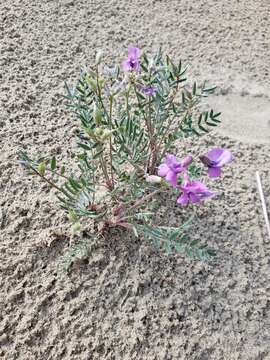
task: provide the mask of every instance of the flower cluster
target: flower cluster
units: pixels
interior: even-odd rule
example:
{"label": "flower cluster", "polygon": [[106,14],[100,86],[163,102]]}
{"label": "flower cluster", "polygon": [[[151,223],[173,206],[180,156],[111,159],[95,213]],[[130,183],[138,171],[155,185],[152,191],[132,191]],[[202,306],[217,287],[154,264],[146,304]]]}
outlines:
{"label": "flower cluster", "polygon": [[[176,158],[173,154],[167,154],[165,162],[160,165],[158,171],[158,175],[165,178],[171,186],[180,190],[181,194],[177,200],[177,204],[186,205],[190,202],[195,203],[199,203],[204,199],[213,197],[217,194],[208,189],[206,185],[199,181],[190,179],[188,172],[188,167],[194,159],[190,156],[188,156],[180,162]],[[208,173],[210,177],[219,177],[221,174],[221,167],[230,162],[233,157],[229,150],[218,148],[214,148],[205,155],[200,157],[201,161],[208,167]],[[178,184],[179,174],[182,174],[181,184]]]}

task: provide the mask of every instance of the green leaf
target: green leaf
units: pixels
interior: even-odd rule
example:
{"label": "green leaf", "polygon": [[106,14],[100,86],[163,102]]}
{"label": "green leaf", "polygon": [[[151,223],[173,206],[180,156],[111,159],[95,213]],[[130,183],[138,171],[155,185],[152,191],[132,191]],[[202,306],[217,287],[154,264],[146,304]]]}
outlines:
{"label": "green leaf", "polygon": [[80,147],[85,150],[90,151],[91,149],[91,147],[83,143],[77,143],[79,147]]}
{"label": "green leaf", "polygon": [[51,160],[51,169],[53,172],[56,168],[56,159],[54,155],[53,158]]}
{"label": "green leaf", "polygon": [[79,182],[71,177],[69,178],[69,182],[72,187],[75,191],[79,191],[81,190],[83,186],[80,185]]}
{"label": "green leaf", "polygon": [[64,82],[64,86],[66,91],[68,95],[68,98],[73,98],[73,95],[67,83],[68,82]]}
{"label": "green leaf", "polygon": [[193,96],[196,96],[197,88],[196,82],[194,82],[192,92]]}
{"label": "green leaf", "polygon": [[101,150],[96,152],[93,157],[93,159],[97,159],[104,151],[103,147]]}

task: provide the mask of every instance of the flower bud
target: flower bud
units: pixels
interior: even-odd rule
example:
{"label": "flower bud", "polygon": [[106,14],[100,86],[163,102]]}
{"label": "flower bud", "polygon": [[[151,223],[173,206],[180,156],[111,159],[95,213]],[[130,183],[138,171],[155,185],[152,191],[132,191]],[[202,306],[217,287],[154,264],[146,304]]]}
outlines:
{"label": "flower bud", "polygon": [[97,84],[95,79],[94,79],[88,75],[87,74],[86,79],[87,83],[91,88],[94,92],[97,92]]}
{"label": "flower bud", "polygon": [[85,131],[90,138],[93,138],[94,134],[94,131],[93,130],[89,128],[85,128]]}
{"label": "flower bud", "polygon": [[155,63],[153,58],[150,58],[148,67],[150,71],[156,70],[155,69]]}
{"label": "flower bud", "polygon": [[72,227],[72,229],[74,233],[79,232],[81,228],[81,224],[78,222],[76,222]]}
{"label": "flower bud", "polygon": [[102,113],[98,108],[94,111],[93,115],[95,122],[97,125],[100,125],[102,120]]}
{"label": "flower bud", "polygon": [[103,135],[104,131],[102,128],[98,127],[94,130],[94,132],[95,136],[100,137]]}
{"label": "flower bud", "polygon": [[98,50],[96,54],[96,60],[95,58],[96,64],[97,65],[99,65],[102,59],[103,55],[103,51],[102,50]]}
{"label": "flower bud", "polygon": [[155,175],[148,175],[146,174],[145,176],[146,182],[154,184],[157,184],[162,182],[162,177]]}
{"label": "flower bud", "polygon": [[70,221],[74,223],[78,222],[78,217],[76,213],[73,209],[69,209],[68,213],[68,217]]}
{"label": "flower bud", "polygon": [[43,176],[45,173],[46,167],[44,162],[41,162],[38,166],[38,172]]}
{"label": "flower bud", "polygon": [[182,166],[186,168],[190,165],[193,160],[192,156],[188,155],[189,156],[185,157],[181,163]]}
{"label": "flower bud", "polygon": [[105,84],[105,80],[103,79],[99,79],[98,82],[98,84],[101,90],[103,88]]}
{"label": "flower bud", "polygon": [[103,134],[101,136],[101,140],[106,140],[110,138],[112,134],[113,133],[109,130],[105,129],[103,132]]}

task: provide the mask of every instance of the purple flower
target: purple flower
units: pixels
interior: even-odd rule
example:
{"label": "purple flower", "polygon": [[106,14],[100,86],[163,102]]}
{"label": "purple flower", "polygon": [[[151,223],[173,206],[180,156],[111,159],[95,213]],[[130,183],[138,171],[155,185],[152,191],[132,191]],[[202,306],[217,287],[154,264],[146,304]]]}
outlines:
{"label": "purple flower", "polygon": [[157,90],[157,89],[151,86],[142,86],[141,89],[144,94],[148,96],[152,96],[155,95],[155,94]]}
{"label": "purple flower", "polygon": [[124,71],[134,71],[138,72],[139,70],[139,63],[140,49],[136,47],[129,46],[128,51],[128,57],[127,59],[123,61],[123,67]]}
{"label": "purple flower", "polygon": [[190,201],[193,203],[199,203],[206,198],[215,196],[216,194],[208,189],[204,184],[199,181],[186,181],[179,187],[183,193],[177,200],[177,203],[183,205],[187,205]]}
{"label": "purple flower", "polygon": [[207,166],[208,166],[208,175],[211,177],[219,177],[221,174],[221,167],[233,160],[233,157],[230,151],[222,148],[215,148],[211,150],[210,150],[207,155],[200,156],[200,160]]}
{"label": "purple flower", "polygon": [[188,165],[192,162],[192,158],[191,156],[187,156],[181,163],[177,161],[176,157],[174,155],[170,154],[166,154],[166,158],[165,163],[161,164],[159,167],[158,171],[158,175],[163,177],[174,187],[178,186],[177,185],[177,177],[179,173],[184,171],[186,170]]}

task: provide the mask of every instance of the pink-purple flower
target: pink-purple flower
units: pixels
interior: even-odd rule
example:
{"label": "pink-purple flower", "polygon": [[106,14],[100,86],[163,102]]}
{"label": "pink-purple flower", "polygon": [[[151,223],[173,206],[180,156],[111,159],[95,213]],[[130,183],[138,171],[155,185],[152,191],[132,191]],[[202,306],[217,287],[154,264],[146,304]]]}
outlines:
{"label": "pink-purple flower", "polygon": [[207,155],[200,156],[200,160],[207,166],[208,166],[208,175],[211,177],[219,177],[221,174],[221,170],[222,166],[223,166],[231,161],[232,161],[233,157],[230,151],[222,148],[215,148],[211,150],[210,150]]}
{"label": "pink-purple flower", "polygon": [[155,95],[155,94],[157,90],[157,89],[152,86],[142,86],[142,88],[141,89],[143,93],[147,96],[151,96]]}
{"label": "pink-purple flower", "polygon": [[161,164],[159,167],[158,171],[158,175],[163,177],[174,187],[178,186],[177,185],[177,180],[178,174],[186,170],[188,166],[192,161],[192,157],[191,156],[187,156],[182,162],[178,162],[176,158],[173,154],[166,154],[166,158],[165,163]]}
{"label": "pink-purple flower", "polygon": [[[195,180],[190,180],[188,172],[188,167],[193,160],[192,156],[186,156],[180,163],[173,154],[166,154],[165,162],[160,165],[158,171],[158,175],[163,177],[174,187],[178,188],[182,194],[177,198],[177,203],[183,205],[187,205],[189,202],[194,203],[199,203],[205,199],[213,197],[217,194],[206,188],[208,187],[199,181]],[[178,175],[182,172],[182,181],[181,185],[178,185]]]}
{"label": "pink-purple flower", "polygon": [[129,45],[128,51],[128,55],[127,59],[123,61],[123,67],[124,71],[134,71],[138,72],[139,71],[140,63],[139,64],[140,49],[136,47],[130,46]]}
{"label": "pink-purple flower", "polygon": [[206,198],[215,196],[216,194],[208,189],[204,184],[199,181],[191,181],[187,180],[179,187],[182,192],[182,195],[177,199],[177,203],[182,205],[186,205],[190,202],[195,203],[199,203]]}

